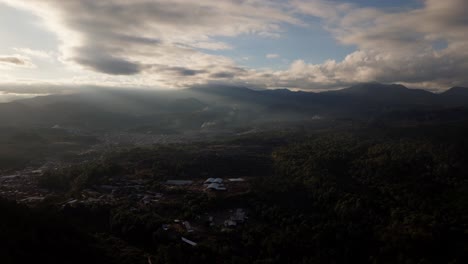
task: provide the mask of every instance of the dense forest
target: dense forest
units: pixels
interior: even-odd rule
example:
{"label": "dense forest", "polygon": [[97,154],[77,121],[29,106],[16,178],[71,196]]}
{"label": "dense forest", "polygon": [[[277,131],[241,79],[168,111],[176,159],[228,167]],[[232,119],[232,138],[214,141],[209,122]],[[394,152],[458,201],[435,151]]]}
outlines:
{"label": "dense forest", "polygon": [[[8,263],[19,263],[26,259],[43,259],[50,263],[148,263],[148,259],[153,263],[466,263],[468,257],[468,182],[466,149],[468,142],[464,136],[465,126],[427,127],[406,129],[367,129],[298,135],[261,135],[213,143],[182,144],[115,151],[87,163],[44,173],[40,183],[43,187],[56,190],[57,195],[46,199],[38,207],[31,209],[4,201],[0,203],[2,213],[0,234],[2,238],[2,254]],[[181,197],[148,209],[132,210],[130,203],[121,203],[116,206],[67,206],[60,208],[54,206],[58,201],[79,196],[81,190],[100,184],[106,184],[122,176],[146,180],[153,190]],[[250,220],[233,230],[214,230],[194,247],[182,243],[171,234],[163,231],[161,227],[174,219],[195,219],[204,213],[239,207],[246,208]],[[167,189],[160,183],[168,179],[201,179],[216,175],[234,177],[252,175],[248,191],[218,195],[199,193],[184,189]]]}

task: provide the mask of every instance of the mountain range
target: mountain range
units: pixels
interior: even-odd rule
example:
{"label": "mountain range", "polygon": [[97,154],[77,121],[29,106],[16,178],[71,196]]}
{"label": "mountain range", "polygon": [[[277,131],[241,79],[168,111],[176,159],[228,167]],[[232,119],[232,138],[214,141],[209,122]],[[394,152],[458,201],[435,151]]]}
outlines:
{"label": "mountain range", "polygon": [[51,127],[56,125],[92,129],[126,129],[138,127],[150,127],[166,131],[194,130],[212,128],[230,128],[242,126],[254,126],[262,123],[305,122],[321,119],[340,119],[347,118],[361,120],[397,118],[410,119],[414,116],[417,120],[434,117],[438,119],[459,119],[464,117],[468,108],[468,88],[454,87],[442,93],[435,93],[418,89],[410,89],[402,85],[396,84],[364,83],[340,90],[316,93],[283,89],[269,90],[255,90],[245,87],[223,86],[218,85],[198,86],[187,89],[170,91],[151,91],[98,88],[73,94],[42,96],[0,104],[0,125],[5,126],[28,126]]}

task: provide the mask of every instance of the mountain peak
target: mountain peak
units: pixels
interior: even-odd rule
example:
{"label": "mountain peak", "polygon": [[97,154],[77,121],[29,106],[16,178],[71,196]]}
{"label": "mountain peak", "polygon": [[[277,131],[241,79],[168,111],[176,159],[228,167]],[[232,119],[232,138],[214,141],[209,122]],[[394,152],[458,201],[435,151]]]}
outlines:
{"label": "mountain peak", "polygon": [[366,83],[362,83],[344,89],[331,92],[327,94],[342,96],[349,96],[363,100],[381,103],[393,103],[397,102],[400,104],[425,104],[432,103],[436,94],[423,90],[406,88],[406,86],[399,84]]}
{"label": "mountain peak", "polygon": [[387,91],[395,91],[400,90],[398,91],[410,90],[410,89],[402,85],[398,84],[392,84],[372,83],[363,83],[355,85],[354,85],[348,88],[336,91],[336,92],[349,94],[350,93],[354,94],[365,93],[371,93]]}

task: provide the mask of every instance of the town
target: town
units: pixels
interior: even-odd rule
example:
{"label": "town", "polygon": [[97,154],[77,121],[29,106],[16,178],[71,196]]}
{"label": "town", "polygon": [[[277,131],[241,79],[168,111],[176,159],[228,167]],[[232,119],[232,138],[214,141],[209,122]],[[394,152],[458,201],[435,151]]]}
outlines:
{"label": "town", "polygon": [[[180,180],[176,179],[159,182],[157,190],[153,189],[154,184],[153,180],[132,179],[128,177],[120,177],[115,180],[110,180],[109,184],[94,185],[82,190],[72,197],[64,193],[54,191],[40,186],[40,179],[47,170],[59,170],[58,164],[46,164],[37,169],[29,167],[9,175],[0,175],[0,197],[8,199],[32,207],[38,206],[48,200],[54,201],[54,205],[58,208],[67,209],[81,207],[103,206],[116,207],[127,204],[128,210],[134,213],[144,214],[151,211],[158,211],[161,205],[182,201],[187,193],[194,195],[206,195],[215,199],[219,197],[247,192],[250,188],[249,177],[241,178],[213,178],[190,180]],[[219,210],[207,211],[188,219],[175,219],[162,225],[161,228],[169,238],[194,246],[198,245],[196,241],[201,241],[215,231],[228,232],[238,226],[246,223],[248,219],[247,213],[243,207]]]}

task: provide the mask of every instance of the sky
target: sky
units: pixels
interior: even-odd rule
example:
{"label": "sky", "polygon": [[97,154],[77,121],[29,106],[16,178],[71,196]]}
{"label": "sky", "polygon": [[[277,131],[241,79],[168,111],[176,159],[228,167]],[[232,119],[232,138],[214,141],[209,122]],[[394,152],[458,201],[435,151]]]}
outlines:
{"label": "sky", "polygon": [[[175,89],[207,84],[228,84],[262,88],[285,88],[315,91],[343,88],[358,83],[368,82],[399,83],[415,88],[432,89],[444,89],[454,86],[468,86],[468,1],[464,0],[347,0],[131,0],[0,0],[0,87],[31,87],[92,85],[164,89]],[[31,91],[18,89],[17,93],[31,93]]]}

